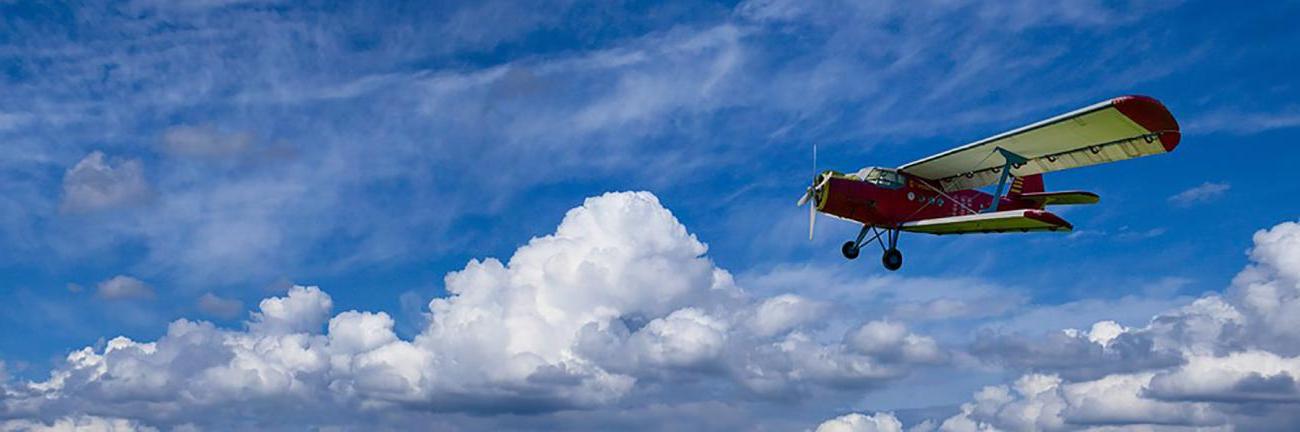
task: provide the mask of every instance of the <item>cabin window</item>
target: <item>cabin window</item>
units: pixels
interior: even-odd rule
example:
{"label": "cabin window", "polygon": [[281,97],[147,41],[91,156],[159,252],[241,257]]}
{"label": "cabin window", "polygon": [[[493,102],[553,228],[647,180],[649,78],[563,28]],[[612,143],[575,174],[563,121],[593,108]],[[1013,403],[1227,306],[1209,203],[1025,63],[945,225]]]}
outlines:
{"label": "cabin window", "polygon": [[893,189],[900,188],[904,185],[903,176],[896,171],[879,168],[871,168],[863,178],[863,180],[881,187]]}

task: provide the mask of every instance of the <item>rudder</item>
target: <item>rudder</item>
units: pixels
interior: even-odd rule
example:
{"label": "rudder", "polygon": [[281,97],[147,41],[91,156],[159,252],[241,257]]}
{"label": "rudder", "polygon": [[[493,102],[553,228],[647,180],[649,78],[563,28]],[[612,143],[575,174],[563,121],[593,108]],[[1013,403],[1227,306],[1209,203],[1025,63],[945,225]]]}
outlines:
{"label": "rudder", "polygon": [[1015,177],[1008,193],[1008,197],[1015,198],[1024,194],[1044,192],[1045,188],[1041,173],[1022,177]]}

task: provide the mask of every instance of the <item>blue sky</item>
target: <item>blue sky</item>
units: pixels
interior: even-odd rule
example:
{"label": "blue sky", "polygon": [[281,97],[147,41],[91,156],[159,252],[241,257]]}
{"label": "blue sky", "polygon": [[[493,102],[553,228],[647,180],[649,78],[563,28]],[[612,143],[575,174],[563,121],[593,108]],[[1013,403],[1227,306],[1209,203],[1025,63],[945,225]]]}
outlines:
{"label": "blue sky", "polygon": [[[994,335],[1027,339],[1108,319],[1135,330],[1198,298],[1230,296],[1244,268],[1267,266],[1256,232],[1296,219],[1300,87],[1295,84],[1300,7],[1280,3],[1247,8],[1227,2],[1043,2],[863,4],[773,1],[647,2],[294,3],[242,1],[88,3],[76,6],[26,2],[0,3],[0,375],[12,387],[45,381],[84,346],[101,351],[119,334],[136,341],[159,341],[177,319],[212,322],[219,330],[255,332],[273,313],[259,301],[286,296],[293,285],[318,286],[333,304],[326,317],[345,311],[385,312],[402,341],[432,337],[430,301],[450,298],[448,274],[490,257],[505,261],[532,239],[549,235],[586,199],[614,191],[647,191],[707,248],[707,261],[730,274],[754,304],[789,293],[825,306],[829,323],[805,331],[820,343],[841,339],[869,320],[905,324],[909,334],[933,340],[945,356],[907,360],[907,372],[854,387],[801,383],[787,394],[754,396],[707,367],[691,372],[636,369],[637,385],[575,411],[556,410],[544,401],[483,398],[475,403],[491,412],[541,411],[531,416],[464,414],[475,409],[431,409],[446,427],[562,428],[633,410],[646,428],[671,428],[668,417],[694,418],[718,403],[748,428],[816,427],[821,420],[848,412],[893,411],[909,426],[925,418],[946,419],[978,389],[1049,369],[1010,364],[977,343]],[[1083,189],[1102,195],[1101,205],[1060,210],[1076,227],[1074,234],[902,238],[907,265],[897,274],[885,274],[873,257],[847,263],[837,248],[857,227],[823,218],[814,242],[805,239],[805,213],[792,205],[810,177],[811,147],[817,144],[821,169],[891,166],[1125,93],[1159,98],[1182,124],[1183,142],[1173,154],[1047,175],[1047,189]],[[0,411],[7,420],[112,412],[86,402],[63,411]],[[145,425],[233,427],[208,418],[127,418]],[[632,333],[672,310],[632,308],[620,317]],[[766,404],[803,399],[786,413]]]}

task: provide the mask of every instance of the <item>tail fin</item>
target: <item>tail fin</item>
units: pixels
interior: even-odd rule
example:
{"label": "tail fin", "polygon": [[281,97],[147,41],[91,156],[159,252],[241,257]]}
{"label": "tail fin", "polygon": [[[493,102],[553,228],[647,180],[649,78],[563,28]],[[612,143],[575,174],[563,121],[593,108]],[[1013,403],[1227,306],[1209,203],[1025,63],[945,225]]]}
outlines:
{"label": "tail fin", "polygon": [[1008,193],[1008,197],[1013,198],[1017,198],[1024,194],[1045,192],[1043,179],[1041,173],[1022,177],[1015,177]]}

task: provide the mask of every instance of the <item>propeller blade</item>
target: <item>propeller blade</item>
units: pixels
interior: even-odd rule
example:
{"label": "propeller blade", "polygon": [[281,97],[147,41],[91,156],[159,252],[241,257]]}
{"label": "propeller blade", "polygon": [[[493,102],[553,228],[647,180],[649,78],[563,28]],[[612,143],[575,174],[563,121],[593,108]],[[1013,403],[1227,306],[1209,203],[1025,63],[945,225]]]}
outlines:
{"label": "propeller blade", "polygon": [[813,240],[814,236],[815,225],[816,217],[816,206],[810,204],[809,209],[809,241]]}
{"label": "propeller blade", "polygon": [[799,207],[803,206],[811,198],[812,194],[812,190],[810,187],[801,197],[797,202],[796,206]]}
{"label": "propeller blade", "polygon": [[[815,200],[815,196],[820,190],[829,180],[829,174],[819,185],[816,179],[818,174],[817,167],[817,146],[815,142],[813,145],[813,157],[812,164],[814,175],[814,185],[808,188],[805,193],[800,199],[796,205],[799,206],[809,203],[809,239],[813,241],[814,235],[817,207]],[[808,203],[811,199],[814,202]]]}
{"label": "propeller blade", "polygon": [[811,187],[807,188],[805,192],[797,202],[796,207],[802,206],[815,196],[815,194],[819,193],[824,186],[830,181],[830,175],[824,177],[822,181]]}

